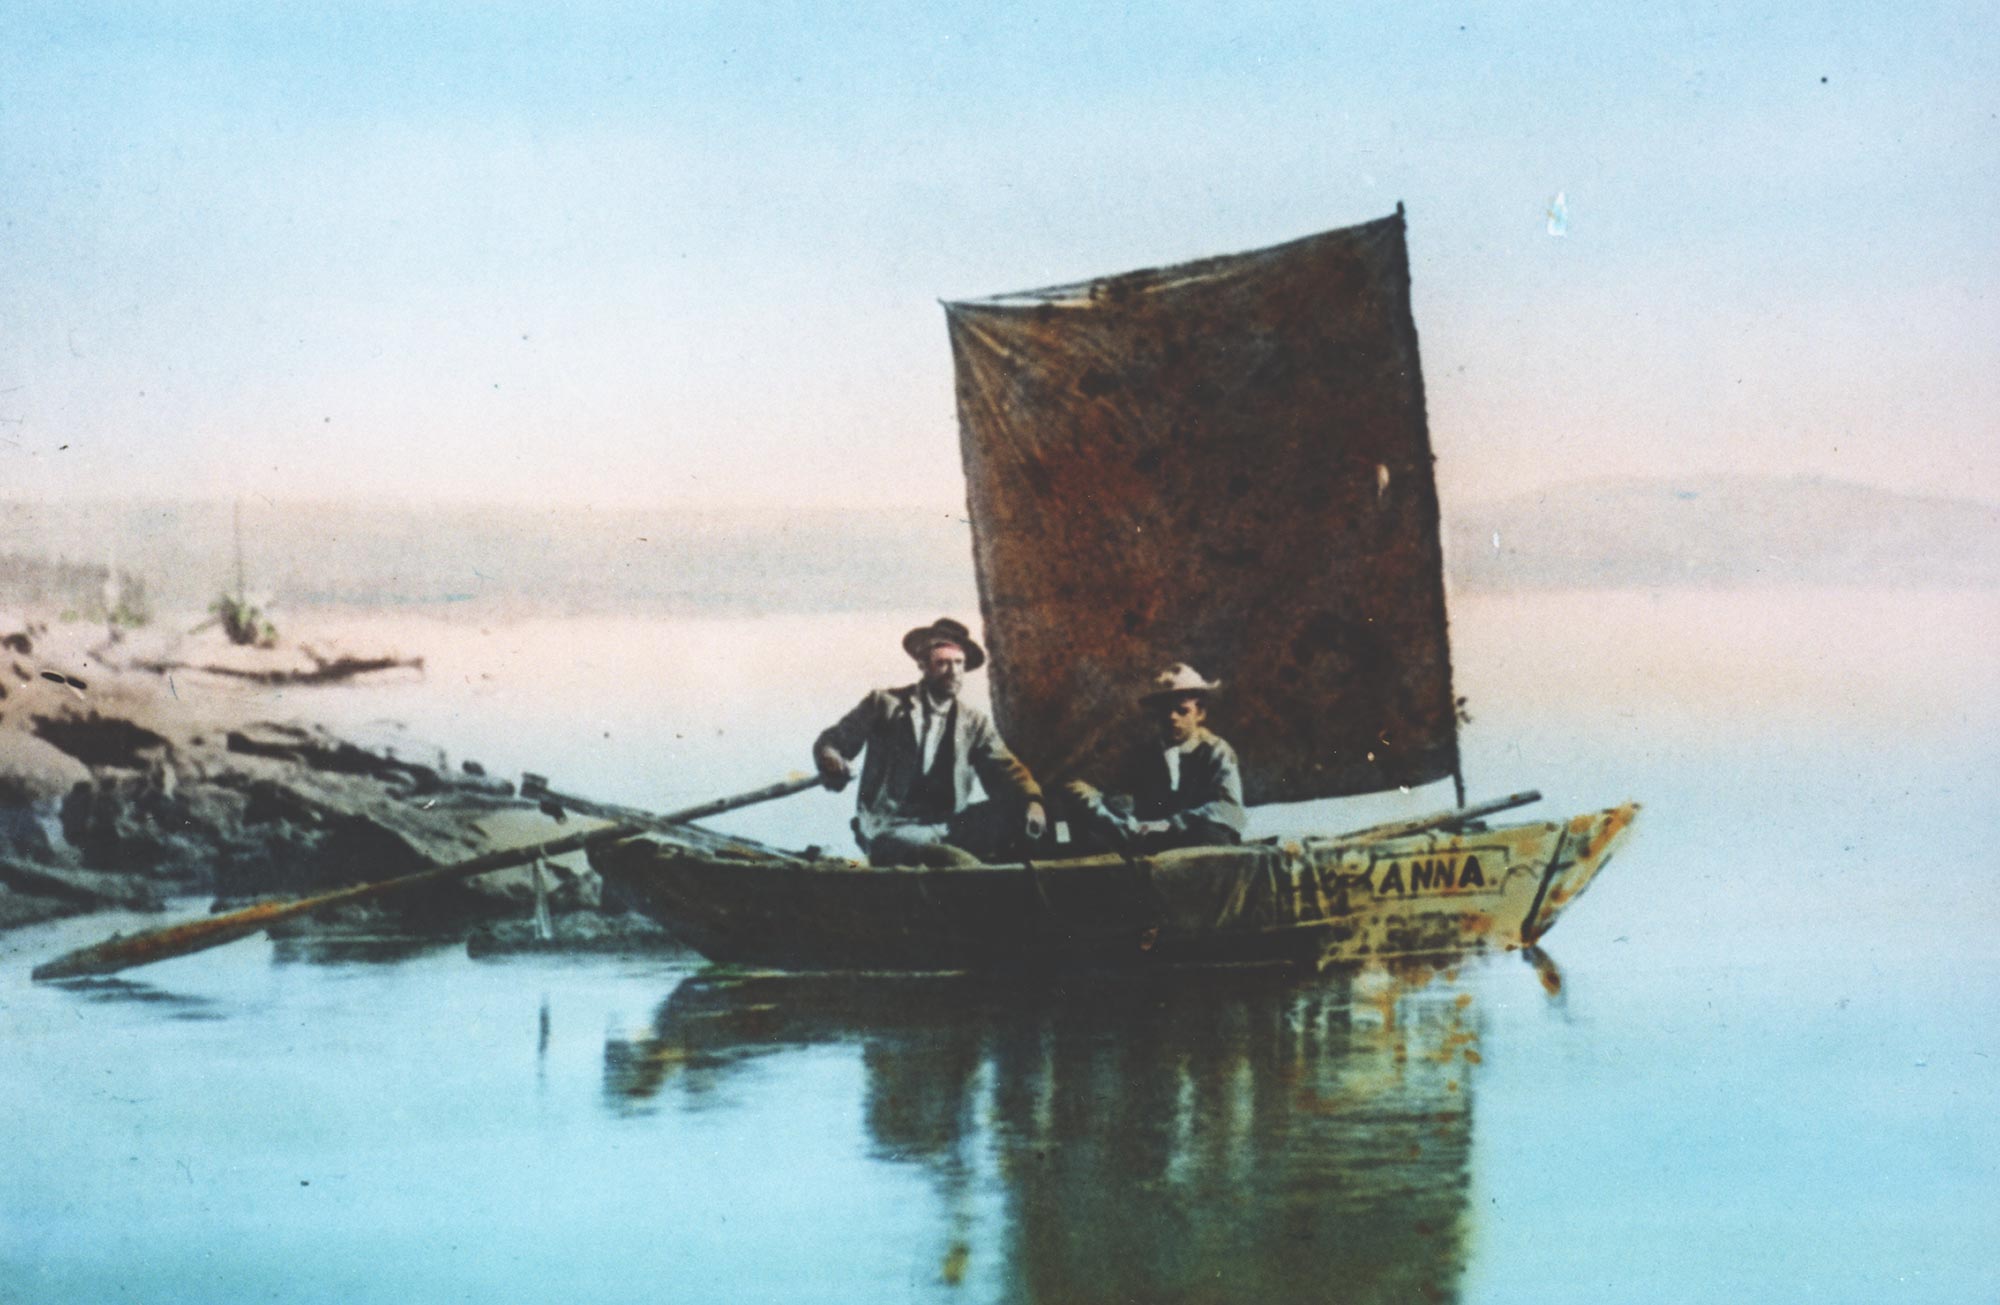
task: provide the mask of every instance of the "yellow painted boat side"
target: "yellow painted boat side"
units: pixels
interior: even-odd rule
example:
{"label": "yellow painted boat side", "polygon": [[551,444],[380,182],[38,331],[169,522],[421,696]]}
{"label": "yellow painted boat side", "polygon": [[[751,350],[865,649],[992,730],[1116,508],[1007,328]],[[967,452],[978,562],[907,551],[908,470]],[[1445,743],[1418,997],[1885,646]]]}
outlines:
{"label": "yellow painted boat side", "polygon": [[1566,825],[1564,844],[1550,868],[1549,886],[1531,917],[1523,921],[1522,942],[1532,943],[1551,928],[1562,911],[1588,888],[1616,851],[1629,837],[1639,809],[1638,803],[1628,803],[1606,811],[1577,816]]}
{"label": "yellow painted boat side", "polygon": [[1337,883],[1344,892],[1351,926],[1332,939],[1323,959],[1329,964],[1388,956],[1518,947],[1535,942],[1586,888],[1629,832],[1639,806],[1627,804],[1562,822],[1526,824],[1459,833],[1434,832],[1383,842],[1307,844],[1307,860],[1325,867],[1337,856]]}

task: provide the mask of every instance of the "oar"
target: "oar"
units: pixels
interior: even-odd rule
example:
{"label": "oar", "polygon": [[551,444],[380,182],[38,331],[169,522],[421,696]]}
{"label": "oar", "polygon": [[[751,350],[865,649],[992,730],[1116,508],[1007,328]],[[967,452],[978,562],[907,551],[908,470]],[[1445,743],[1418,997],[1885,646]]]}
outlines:
{"label": "oar", "polygon": [[197,952],[260,932],[275,923],[335,905],[393,893],[416,886],[475,876],[544,857],[554,856],[642,832],[637,826],[613,825],[529,846],[500,850],[464,861],[301,899],[264,902],[237,910],[127,935],[115,935],[105,942],[78,949],[34,968],[31,976],[36,981],[115,973],[120,970]]}
{"label": "oar", "polygon": [[415,886],[472,877],[542,858],[547,858],[796,793],[819,783],[815,778],[796,778],[658,817],[650,815],[532,845],[499,850],[464,861],[301,899],[260,903],[242,909],[127,935],[116,935],[104,942],[72,951],[34,968],[31,977],[37,981],[116,973],[120,970],[201,951],[263,931],[272,924],[340,904],[391,894]]}

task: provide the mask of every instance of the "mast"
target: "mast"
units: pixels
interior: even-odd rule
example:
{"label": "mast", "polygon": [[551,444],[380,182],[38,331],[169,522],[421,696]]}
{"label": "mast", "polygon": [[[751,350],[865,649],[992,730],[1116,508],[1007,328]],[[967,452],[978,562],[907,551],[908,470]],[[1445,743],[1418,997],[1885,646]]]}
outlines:
{"label": "mast", "polygon": [[239,495],[233,502],[233,528],[235,587],[235,599],[239,605],[247,602],[241,516],[241,499]]}

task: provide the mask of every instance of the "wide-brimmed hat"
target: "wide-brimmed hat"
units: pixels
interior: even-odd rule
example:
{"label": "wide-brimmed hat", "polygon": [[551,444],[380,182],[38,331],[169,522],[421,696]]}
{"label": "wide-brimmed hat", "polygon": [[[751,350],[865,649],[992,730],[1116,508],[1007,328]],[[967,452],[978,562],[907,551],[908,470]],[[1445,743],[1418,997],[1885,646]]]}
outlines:
{"label": "wide-brimmed hat", "polygon": [[1221,681],[1208,681],[1195,669],[1184,663],[1174,663],[1155,676],[1148,691],[1141,695],[1140,702],[1147,703],[1166,698],[1177,698],[1190,695],[1207,695],[1222,688]]}
{"label": "wide-brimmed hat", "polygon": [[962,648],[965,654],[965,670],[970,671],[977,670],[985,663],[986,655],[983,649],[973,638],[965,625],[949,618],[940,618],[929,625],[912,629],[903,636],[902,647],[914,660],[923,661],[932,647],[939,643],[948,642]]}

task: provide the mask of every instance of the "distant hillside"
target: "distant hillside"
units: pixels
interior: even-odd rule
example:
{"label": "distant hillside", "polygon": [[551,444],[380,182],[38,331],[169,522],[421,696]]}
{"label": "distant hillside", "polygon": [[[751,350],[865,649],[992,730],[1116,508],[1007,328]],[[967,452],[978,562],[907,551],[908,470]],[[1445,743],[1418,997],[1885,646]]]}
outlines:
{"label": "distant hillside", "polygon": [[1446,526],[1446,552],[1453,582],[1476,589],[1810,585],[1990,587],[2000,583],[2000,506],[1967,500],[1917,496],[1815,477],[1700,476],[1674,480],[1624,479],[1565,484],[1503,500],[1466,505],[1453,513]]}
{"label": "distant hillside", "polygon": [[[975,597],[969,528],[961,516],[921,509],[749,511],[272,505],[246,500],[243,513],[244,568],[253,599],[280,607],[417,605],[547,612],[774,612],[906,609],[967,610]],[[1446,522],[1446,554],[1453,584],[1463,590],[1784,585],[2000,586],[2000,507],[1976,502],[1923,497],[1811,478],[1699,477],[1682,480],[1619,480],[1568,484],[1504,500],[1459,506]],[[102,609],[110,567],[117,566],[123,594],[161,612],[200,610],[234,582],[232,511],[228,503],[0,504],[0,604]]]}
{"label": "distant hillside", "polygon": [[[456,605],[555,612],[766,612],[961,607],[974,592],[969,529],[961,519],[920,510],[659,511],[266,504],[245,500],[242,529],[246,584],[254,599],[284,608],[328,606]],[[200,610],[234,582],[232,509],[225,503],[0,504],[0,552],[103,568],[110,559],[144,577],[152,608],[162,611]],[[23,580],[0,558],[0,603],[27,601]]]}

